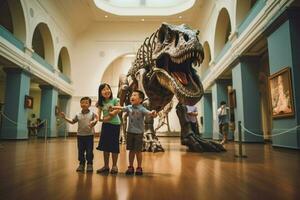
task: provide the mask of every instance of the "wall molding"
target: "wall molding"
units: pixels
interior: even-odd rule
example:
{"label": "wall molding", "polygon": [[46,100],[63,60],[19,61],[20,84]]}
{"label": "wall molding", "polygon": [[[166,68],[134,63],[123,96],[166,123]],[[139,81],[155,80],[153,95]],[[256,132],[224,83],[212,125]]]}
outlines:
{"label": "wall molding", "polygon": [[256,17],[236,40],[233,41],[231,46],[227,52],[223,56],[215,65],[211,67],[209,72],[204,78],[202,82],[205,91],[210,87],[211,87],[215,79],[218,79],[219,76],[231,67],[232,63],[241,55],[243,54],[245,50],[251,46],[264,32],[266,28],[272,20],[275,17],[290,4],[294,1],[292,0],[276,0],[272,1],[269,1]]}
{"label": "wall molding", "polygon": [[63,80],[56,74],[52,73],[47,69],[43,66],[33,59],[26,53],[18,49],[1,37],[0,38],[0,55],[2,56],[8,60],[14,63],[21,68],[49,84],[69,95],[72,95],[74,90],[72,85],[68,83]]}

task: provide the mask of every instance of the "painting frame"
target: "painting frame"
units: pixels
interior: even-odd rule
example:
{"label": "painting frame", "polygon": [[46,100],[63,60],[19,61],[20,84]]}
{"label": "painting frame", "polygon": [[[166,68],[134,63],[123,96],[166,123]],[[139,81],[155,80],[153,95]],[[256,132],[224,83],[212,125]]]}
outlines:
{"label": "painting frame", "polygon": [[58,106],[56,104],[55,109],[55,115],[58,116],[60,112],[60,110]]}
{"label": "painting frame", "polygon": [[236,108],[236,91],[237,90],[233,89],[232,90],[228,92],[228,104],[229,108]]}
{"label": "painting frame", "polygon": [[29,96],[30,95],[25,95],[24,104],[24,108],[31,109],[33,109],[33,105],[34,101],[33,97]]}
{"label": "painting frame", "polygon": [[291,75],[291,71],[290,67],[285,67],[279,71],[269,76],[268,80],[269,86],[269,96],[271,112],[272,118],[279,118],[292,117],[295,115],[294,104],[294,99],[293,92]]}

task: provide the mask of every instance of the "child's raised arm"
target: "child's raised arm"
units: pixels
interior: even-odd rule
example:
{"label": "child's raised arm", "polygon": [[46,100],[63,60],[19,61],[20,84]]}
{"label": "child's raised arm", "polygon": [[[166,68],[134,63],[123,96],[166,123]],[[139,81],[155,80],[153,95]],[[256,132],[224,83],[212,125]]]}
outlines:
{"label": "child's raised arm", "polygon": [[103,122],[107,122],[109,121],[123,109],[124,108],[119,105],[115,105],[117,106],[110,106],[108,110],[109,110],[109,115],[102,118],[101,117],[102,110],[99,109],[99,121]]}
{"label": "child's raised arm", "polygon": [[154,110],[151,111],[147,114],[155,118],[156,116],[157,118],[157,112]]}
{"label": "child's raised arm", "polygon": [[60,112],[60,115],[63,119],[72,124],[75,124],[77,121],[73,119],[70,119],[66,117],[64,112]]}
{"label": "child's raised arm", "polygon": [[117,106],[112,106],[111,109],[114,110],[121,110],[125,108],[119,105],[115,105]]}

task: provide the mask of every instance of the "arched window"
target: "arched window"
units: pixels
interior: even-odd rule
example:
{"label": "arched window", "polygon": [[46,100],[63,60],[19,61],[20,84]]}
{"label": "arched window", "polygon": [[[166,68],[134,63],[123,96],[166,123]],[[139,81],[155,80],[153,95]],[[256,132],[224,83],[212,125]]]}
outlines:
{"label": "arched window", "polygon": [[60,72],[65,75],[69,77],[70,77],[70,72],[71,68],[70,59],[68,51],[66,47],[62,47],[64,48],[61,48],[58,59],[58,65],[57,65]]}
{"label": "arched window", "polygon": [[7,0],[3,0],[2,2],[1,0],[0,7],[0,25],[2,26],[10,32],[13,33],[13,22],[12,17],[9,6]]}
{"label": "arched window", "polygon": [[21,42],[25,43],[26,39],[26,28],[24,15],[22,6],[20,2],[20,0],[1,0],[0,3],[0,26],[10,33]]}
{"label": "arched window", "polygon": [[214,52],[214,57],[217,57],[227,42],[229,38],[229,36],[231,32],[231,25],[230,18],[228,12],[226,8],[222,8],[219,14],[216,25],[215,33]]}
{"label": "arched window", "polygon": [[209,67],[209,64],[211,60],[211,52],[210,47],[208,42],[206,42],[208,41],[204,42],[203,46],[204,52],[204,59],[200,67],[200,76],[202,79],[204,74],[205,74]]}
{"label": "arched window", "polygon": [[251,9],[255,4],[258,1],[256,0],[237,0],[236,11],[236,25],[239,26],[244,20],[247,15]]}
{"label": "arched window", "polygon": [[54,62],[54,47],[52,37],[50,31],[48,27],[45,23],[39,23],[35,29],[32,40],[32,47],[36,54],[37,54],[45,60],[51,65],[53,66]]}

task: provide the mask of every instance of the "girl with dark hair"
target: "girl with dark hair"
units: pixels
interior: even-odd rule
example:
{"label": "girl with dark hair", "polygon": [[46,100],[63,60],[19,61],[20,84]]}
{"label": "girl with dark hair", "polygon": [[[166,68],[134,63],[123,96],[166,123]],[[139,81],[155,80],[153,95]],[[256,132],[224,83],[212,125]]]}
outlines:
{"label": "girl with dark hair", "polygon": [[[104,161],[104,166],[96,171],[99,173],[109,173],[109,169],[111,174],[118,174],[117,162],[119,151],[119,141],[120,127],[121,121],[118,115],[119,110],[111,110],[111,106],[119,106],[119,98],[114,98],[109,84],[104,83],[99,86],[98,95],[98,102],[97,104],[99,112],[99,121],[103,121],[102,125],[100,138],[98,146],[96,149],[103,151]],[[113,163],[110,171],[109,164],[109,160],[110,152],[112,155],[112,161]],[[101,117],[102,115],[103,113],[103,117]]]}

